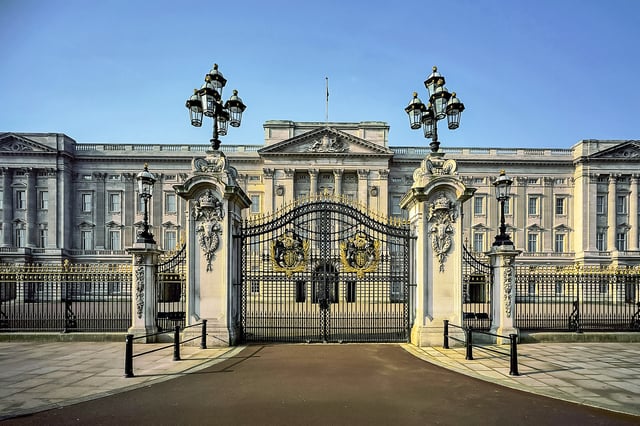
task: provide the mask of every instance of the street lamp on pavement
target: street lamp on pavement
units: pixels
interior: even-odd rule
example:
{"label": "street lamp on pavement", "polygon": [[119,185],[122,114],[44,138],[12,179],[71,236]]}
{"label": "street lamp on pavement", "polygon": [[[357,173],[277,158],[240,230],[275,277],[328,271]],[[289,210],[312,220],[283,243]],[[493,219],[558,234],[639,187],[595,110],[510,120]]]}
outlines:
{"label": "street lamp on pavement", "polygon": [[449,93],[445,86],[445,78],[437,71],[437,67],[433,66],[433,71],[424,82],[425,86],[428,90],[429,102],[425,105],[418,97],[417,91],[413,93],[413,97],[409,104],[405,109],[409,117],[411,129],[418,129],[422,127],[424,133],[424,137],[432,140],[430,144],[432,153],[437,153],[440,145],[438,138],[437,122],[447,117],[448,128],[452,130],[459,128],[461,114],[464,109],[464,105],[457,97],[455,92]]}
{"label": "street lamp on pavement", "polygon": [[234,90],[232,95],[224,104],[222,100],[222,93],[227,81],[218,69],[218,65],[214,64],[213,68],[205,75],[205,82],[200,89],[194,89],[194,93],[186,102],[186,106],[189,110],[191,124],[196,127],[201,127],[203,116],[212,118],[213,122],[213,132],[210,142],[214,151],[218,150],[221,143],[218,137],[227,135],[228,126],[236,127],[240,127],[243,112],[246,108],[238,94],[238,90]]}
{"label": "street lamp on pavement", "polygon": [[510,188],[513,181],[506,175],[504,170],[501,170],[498,178],[493,183],[496,190],[496,199],[500,202],[501,214],[499,233],[496,237],[493,246],[514,245],[507,233],[506,235],[505,214],[505,203],[510,197]]}
{"label": "street lamp on pavement", "polygon": [[156,244],[152,233],[149,232],[149,220],[148,205],[149,201],[152,196],[153,187],[156,180],[155,176],[150,172],[148,170],[148,164],[144,163],[144,170],[136,175],[136,179],[138,183],[139,196],[144,205],[143,228],[138,234],[136,241],[138,243]]}

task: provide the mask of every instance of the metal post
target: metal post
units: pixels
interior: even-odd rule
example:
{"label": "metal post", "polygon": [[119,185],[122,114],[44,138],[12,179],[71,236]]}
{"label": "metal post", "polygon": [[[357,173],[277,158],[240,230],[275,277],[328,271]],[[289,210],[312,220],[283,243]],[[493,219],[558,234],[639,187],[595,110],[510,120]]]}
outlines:
{"label": "metal post", "polygon": [[174,350],[173,361],[179,361],[181,360],[180,355],[180,326],[176,324],[174,335]]}
{"label": "metal post", "polygon": [[133,370],[133,334],[126,334],[125,358],[125,377],[129,378],[134,377]]}
{"label": "metal post", "polygon": [[465,327],[466,341],[466,354],[465,359],[468,360],[473,360],[472,348],[473,344],[472,332],[472,327],[467,327],[466,329]]}
{"label": "metal post", "polygon": [[449,349],[448,334],[448,332],[449,320],[444,320],[444,337],[443,348],[445,349]]}
{"label": "metal post", "polygon": [[200,348],[203,349],[207,349],[206,339],[207,331],[207,321],[208,320],[204,319],[202,321],[202,335]]}
{"label": "metal post", "polygon": [[518,366],[517,353],[517,334],[509,334],[510,342],[510,375],[519,376]]}

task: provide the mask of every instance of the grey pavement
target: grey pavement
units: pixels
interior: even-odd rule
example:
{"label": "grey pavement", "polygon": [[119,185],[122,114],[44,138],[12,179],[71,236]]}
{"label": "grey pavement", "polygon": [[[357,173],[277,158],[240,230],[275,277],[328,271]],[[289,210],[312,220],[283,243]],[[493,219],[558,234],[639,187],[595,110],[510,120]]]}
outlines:
{"label": "grey pavement", "polygon": [[[197,371],[237,355],[244,347],[203,349],[187,346],[181,348],[181,361],[172,361],[172,349],[165,349],[134,358],[134,378],[124,378],[124,343],[65,342],[47,343],[23,342],[0,342],[0,419],[51,409],[97,398],[167,380]],[[470,376],[515,389],[600,408],[640,416],[640,343],[537,343],[519,345],[519,376],[510,376],[508,357],[474,348],[474,361],[465,360],[464,348],[443,349],[438,347],[419,348],[409,344],[400,345],[414,356],[439,366]],[[167,344],[135,344],[134,354],[160,348]]]}

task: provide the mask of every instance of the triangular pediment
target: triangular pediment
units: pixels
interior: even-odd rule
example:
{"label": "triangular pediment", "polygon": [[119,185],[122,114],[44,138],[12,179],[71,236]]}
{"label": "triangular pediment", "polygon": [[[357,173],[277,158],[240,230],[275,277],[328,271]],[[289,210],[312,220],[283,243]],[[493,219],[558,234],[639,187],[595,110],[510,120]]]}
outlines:
{"label": "triangular pediment", "polygon": [[594,154],[589,157],[592,159],[601,159],[624,160],[628,159],[631,160],[640,160],[640,141],[627,141]]}
{"label": "triangular pediment", "polygon": [[121,228],[122,226],[121,224],[115,221],[110,221],[105,224],[105,226],[108,228]]}
{"label": "triangular pediment", "polygon": [[257,151],[262,156],[276,155],[315,156],[343,156],[347,155],[354,156],[392,156],[394,152],[389,149],[379,145],[331,127],[322,127],[263,148]]}
{"label": "triangular pediment", "polygon": [[22,154],[30,152],[37,153],[55,153],[56,151],[46,146],[20,135],[12,133],[4,133],[0,135],[0,152],[5,153],[18,153]]}

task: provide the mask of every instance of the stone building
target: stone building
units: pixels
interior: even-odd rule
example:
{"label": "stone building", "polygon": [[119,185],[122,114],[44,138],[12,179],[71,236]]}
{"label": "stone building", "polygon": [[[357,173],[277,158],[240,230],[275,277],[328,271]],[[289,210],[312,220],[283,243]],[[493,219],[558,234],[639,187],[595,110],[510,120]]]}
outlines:
{"label": "stone building", "polygon": [[[0,133],[0,262],[59,262],[64,259],[86,262],[101,261],[131,261],[124,249],[133,245],[142,222],[143,209],[137,194],[136,175],[146,163],[157,178],[150,204],[150,229],[161,249],[174,250],[183,237],[187,220],[184,202],[173,189],[185,180],[193,164],[203,158],[210,145],[98,144],[79,143],[63,133]],[[513,179],[512,196],[506,205],[505,222],[517,249],[524,251],[517,261],[544,264],[636,265],[640,263],[638,223],[640,141],[584,140],[567,149],[441,147],[447,158],[455,159],[464,184],[477,190],[464,206],[463,237],[470,252],[485,252],[490,248],[499,225],[500,213],[492,184],[502,168]],[[227,160],[238,172],[238,181],[252,203],[243,215],[266,215],[300,197],[327,192],[359,202],[383,216],[407,217],[399,202],[411,187],[414,172],[429,152],[429,147],[389,146],[389,126],[383,122],[337,123],[266,121],[263,145],[221,145]]]}

